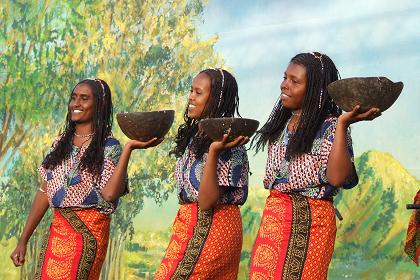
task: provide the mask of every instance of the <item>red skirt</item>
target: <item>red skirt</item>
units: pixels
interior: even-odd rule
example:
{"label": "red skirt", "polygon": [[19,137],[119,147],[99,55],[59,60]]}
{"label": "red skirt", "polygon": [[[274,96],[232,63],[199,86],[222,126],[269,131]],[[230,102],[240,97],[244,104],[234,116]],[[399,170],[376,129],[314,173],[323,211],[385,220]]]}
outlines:
{"label": "red skirt", "polygon": [[110,217],[101,213],[95,209],[87,209],[55,208],[52,223],[41,250],[41,261],[37,269],[35,279],[51,280],[90,279],[99,279],[101,268],[106,255],[109,233]]}
{"label": "red skirt", "polygon": [[[418,260],[420,256],[420,209],[414,210],[409,222],[407,232],[406,240],[404,250],[406,253],[416,264],[418,267],[419,263]],[[414,199],[414,204],[420,204],[420,189],[416,195]]]}
{"label": "red skirt", "polygon": [[336,232],[335,211],[331,201],[313,199],[295,194],[287,194],[272,189],[266,203],[259,231],[253,249],[250,270],[250,279],[314,279],[318,280],[327,279],[328,267],[333,254]]}
{"label": "red skirt", "polygon": [[220,205],[209,211],[199,211],[197,204],[182,204],[175,219],[173,226],[171,239],[165,255],[155,275],[155,280],[172,279],[224,279],[228,280],[237,278],[242,245],[242,224],[240,211],[238,205]]}

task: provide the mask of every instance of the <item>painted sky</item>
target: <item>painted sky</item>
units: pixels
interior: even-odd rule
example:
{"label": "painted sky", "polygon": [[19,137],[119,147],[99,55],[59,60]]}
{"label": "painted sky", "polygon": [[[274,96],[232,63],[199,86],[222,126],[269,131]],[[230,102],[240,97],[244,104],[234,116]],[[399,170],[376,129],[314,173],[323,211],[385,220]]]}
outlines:
{"label": "painted sky", "polygon": [[[414,175],[420,178],[420,11],[420,1],[416,0],[386,1],[382,0],[324,1],[238,1],[210,0],[204,12],[204,22],[200,24],[201,35],[206,38],[218,34],[219,40],[216,47],[225,59],[228,66],[232,68],[238,81],[240,93],[240,111],[242,116],[258,119],[263,125],[279,95],[279,88],[283,73],[291,57],[298,53],[316,50],[329,55],[335,63],[342,77],[386,76],[393,81],[403,81],[405,86],[401,95],[394,105],[379,118],[372,122],[357,123],[351,127],[356,156],[369,149],[389,152],[396,158]],[[264,167],[265,155],[259,155],[250,163],[255,175],[250,182],[260,185]]]}

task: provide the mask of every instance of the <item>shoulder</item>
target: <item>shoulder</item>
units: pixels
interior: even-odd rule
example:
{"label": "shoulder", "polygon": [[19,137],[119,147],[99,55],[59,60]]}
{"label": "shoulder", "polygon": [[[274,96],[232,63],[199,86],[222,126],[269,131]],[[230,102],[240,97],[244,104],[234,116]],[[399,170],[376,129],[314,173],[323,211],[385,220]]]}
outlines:
{"label": "shoulder", "polygon": [[53,141],[52,146],[50,147],[55,148],[62,139],[63,137],[64,139],[64,133],[60,133]]}
{"label": "shoulder", "polygon": [[328,116],[323,122],[320,129],[321,131],[321,135],[325,134],[328,130],[335,130],[335,128],[337,125],[337,123],[338,117],[334,116]]}
{"label": "shoulder", "polygon": [[240,145],[242,146],[235,147],[231,149],[223,151],[220,155],[220,157],[221,159],[226,161],[231,159],[242,160],[247,159],[247,151],[244,145]]}
{"label": "shoulder", "polygon": [[115,138],[111,136],[110,136],[106,138],[104,142],[104,147],[121,146],[120,142]]}
{"label": "shoulder", "polygon": [[104,147],[104,155],[106,158],[110,158],[114,161],[118,161],[119,157],[121,154],[122,150],[120,142],[116,139],[113,137],[111,136],[106,139],[105,138]]}

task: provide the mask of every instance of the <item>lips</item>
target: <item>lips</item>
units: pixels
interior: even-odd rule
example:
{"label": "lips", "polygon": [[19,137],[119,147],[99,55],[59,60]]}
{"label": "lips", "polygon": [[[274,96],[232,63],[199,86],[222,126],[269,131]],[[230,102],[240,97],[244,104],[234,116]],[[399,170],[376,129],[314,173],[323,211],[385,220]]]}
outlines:
{"label": "lips", "polygon": [[291,96],[283,92],[281,93],[281,97],[291,97]]}
{"label": "lips", "polygon": [[188,105],[188,109],[192,109],[196,108],[196,105],[190,104]]}

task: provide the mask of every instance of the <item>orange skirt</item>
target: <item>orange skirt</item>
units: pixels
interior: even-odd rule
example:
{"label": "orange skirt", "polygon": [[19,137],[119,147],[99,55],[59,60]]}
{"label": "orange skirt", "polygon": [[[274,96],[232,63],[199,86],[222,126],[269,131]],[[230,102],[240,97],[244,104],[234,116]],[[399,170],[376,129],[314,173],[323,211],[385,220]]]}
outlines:
{"label": "orange skirt", "polygon": [[[416,264],[418,267],[419,263],[418,260],[420,256],[420,209],[414,209],[409,222],[404,250],[406,253]],[[416,195],[414,199],[414,204],[420,204],[420,189]]]}
{"label": "orange skirt", "polygon": [[333,254],[336,232],[335,211],[331,201],[313,199],[295,194],[287,194],[272,189],[267,199],[261,222],[260,228],[253,249],[250,270],[250,279],[314,279],[318,280],[327,279],[328,268]]}
{"label": "orange skirt", "polygon": [[182,204],[175,219],[173,226],[171,239],[165,255],[155,275],[155,280],[172,279],[224,279],[228,280],[237,278],[242,246],[242,224],[240,211],[238,205],[220,205],[209,211],[200,211],[197,204]]}
{"label": "orange skirt", "polygon": [[40,263],[37,269],[35,279],[52,280],[64,279],[68,280],[73,279],[99,279],[101,268],[106,255],[109,233],[110,217],[101,213],[95,209],[89,209],[55,208],[52,223],[41,250]]}

